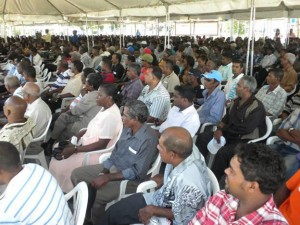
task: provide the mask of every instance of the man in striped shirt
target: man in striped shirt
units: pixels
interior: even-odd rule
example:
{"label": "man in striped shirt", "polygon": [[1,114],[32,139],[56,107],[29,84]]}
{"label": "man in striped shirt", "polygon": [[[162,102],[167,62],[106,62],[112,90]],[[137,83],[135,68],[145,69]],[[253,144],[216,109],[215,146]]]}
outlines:
{"label": "man in striped shirt", "polygon": [[29,164],[21,165],[19,155],[17,150],[13,145],[8,142],[0,142],[0,185],[8,185],[3,193],[1,193],[0,200],[0,224],[32,224],[36,225],[47,224],[51,225],[55,224],[60,225],[69,225],[74,224],[71,212],[65,199],[62,191],[56,181],[48,171],[36,164]]}
{"label": "man in striped shirt", "polygon": [[234,225],[232,224],[247,225],[256,225],[260,224],[271,225],[287,225],[288,223],[279,211],[276,206],[273,199],[273,194],[284,180],[285,166],[283,161],[279,154],[273,151],[263,144],[245,144],[237,147],[235,156],[231,159],[229,167],[225,170],[226,176],[225,185],[225,189],[217,193],[208,200],[203,208],[198,212],[189,225],[207,224],[208,225],[215,224]]}
{"label": "man in striped shirt", "polygon": [[138,99],[139,100],[140,100],[146,104],[150,114],[147,120],[148,123],[153,123],[157,121],[158,120],[164,122],[162,121],[166,120],[171,105],[170,102],[170,96],[168,92],[161,82],[162,74],[162,72],[160,68],[156,66],[151,67],[153,68],[148,68],[145,77],[145,83],[147,84],[143,89]]}
{"label": "man in striped shirt", "polygon": [[53,93],[62,91],[62,90],[67,84],[70,79],[72,73],[70,69],[68,69],[68,63],[65,61],[59,61],[57,66],[58,74],[59,74],[57,80],[52,84],[48,86],[50,86],[50,90],[49,91]]}

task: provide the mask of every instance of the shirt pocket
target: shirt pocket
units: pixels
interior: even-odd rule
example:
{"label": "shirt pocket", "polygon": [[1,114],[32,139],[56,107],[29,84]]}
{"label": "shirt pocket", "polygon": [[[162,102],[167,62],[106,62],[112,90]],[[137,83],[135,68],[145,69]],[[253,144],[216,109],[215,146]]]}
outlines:
{"label": "shirt pocket", "polygon": [[133,148],[129,146],[128,150],[135,155],[137,154],[137,151],[133,149]]}

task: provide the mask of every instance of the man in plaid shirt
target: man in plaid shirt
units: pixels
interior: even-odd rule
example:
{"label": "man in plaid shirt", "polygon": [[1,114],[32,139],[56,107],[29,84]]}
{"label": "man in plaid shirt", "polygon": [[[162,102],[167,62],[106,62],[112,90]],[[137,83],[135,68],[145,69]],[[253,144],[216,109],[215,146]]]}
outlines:
{"label": "man in plaid shirt", "polygon": [[259,224],[270,225],[287,225],[287,222],[277,208],[274,202],[272,192],[273,194],[284,180],[285,168],[283,160],[277,153],[271,150],[265,144],[245,144],[237,147],[235,156],[231,159],[229,167],[225,171],[226,177],[225,184],[225,189],[217,193],[208,200],[203,208],[198,212],[189,225],[197,225],[202,224],[209,225],[220,224],[253,225]]}

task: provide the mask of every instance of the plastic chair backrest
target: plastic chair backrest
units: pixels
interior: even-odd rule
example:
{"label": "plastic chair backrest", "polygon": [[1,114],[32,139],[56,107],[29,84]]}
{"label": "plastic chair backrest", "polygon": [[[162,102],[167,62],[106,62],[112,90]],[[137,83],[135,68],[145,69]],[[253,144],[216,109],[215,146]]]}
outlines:
{"label": "plastic chair backrest", "polygon": [[218,192],[219,190],[220,192],[220,189],[218,181],[216,177],[212,171],[208,168],[207,168],[209,179],[210,177],[211,185],[211,193],[212,195]]}
{"label": "plastic chair backrest", "polygon": [[248,143],[253,143],[264,140],[268,138],[272,131],[273,125],[271,119],[267,116],[266,115],[265,122],[266,122],[267,130],[265,134],[265,135],[262,136],[262,137],[255,139],[249,141]]}
{"label": "plastic chair backrest", "polygon": [[43,141],[41,140],[45,141],[47,140],[45,140],[50,126],[52,119],[52,115],[51,115],[48,122],[46,129],[44,130],[43,134],[36,138],[31,141],[33,142]]}
{"label": "plastic chair backrest", "polygon": [[123,124],[118,134],[118,136],[114,144],[109,147],[108,148],[94,151],[88,152],[87,151],[84,155],[83,164],[83,166],[88,165],[90,156],[94,154],[101,154],[109,152],[111,152],[114,148],[116,144],[120,138],[121,135],[123,130]]}
{"label": "plastic chair backrest", "polygon": [[73,217],[75,224],[76,225],[82,225],[84,222],[86,211],[88,199],[88,188],[86,183],[85,182],[81,182],[75,186],[70,192],[65,195],[65,197],[66,201],[70,200],[73,196]]}
{"label": "plastic chair backrest", "polygon": [[162,160],[160,155],[158,152],[158,155],[156,159],[149,170],[148,169],[147,175],[150,175],[151,173],[151,177],[153,177],[159,173],[160,168]]}

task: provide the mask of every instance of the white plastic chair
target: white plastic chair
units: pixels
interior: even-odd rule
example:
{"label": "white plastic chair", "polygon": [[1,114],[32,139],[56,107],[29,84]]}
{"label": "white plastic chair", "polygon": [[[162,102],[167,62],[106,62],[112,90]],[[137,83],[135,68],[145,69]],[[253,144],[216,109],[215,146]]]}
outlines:
{"label": "white plastic chair", "polygon": [[75,98],[76,97],[67,97],[62,99],[61,107],[54,112],[57,112],[55,113],[60,112],[70,105]]}
{"label": "white plastic chair", "polygon": [[287,92],[287,96],[293,95],[296,91],[297,89],[297,84],[296,84],[293,89],[294,90],[292,90],[289,92]]}
{"label": "white plastic chair", "polygon": [[66,201],[70,200],[73,196],[73,217],[75,224],[76,225],[82,225],[84,221],[85,217],[88,200],[88,188],[86,183],[85,182],[81,182],[75,186],[70,192],[65,195],[65,197]]}
{"label": "white plastic chair", "polygon": [[282,141],[281,140],[278,136],[272,136],[268,138],[266,142],[266,145],[270,145],[273,144],[278,141]]}
{"label": "white plastic chair", "polygon": [[[157,187],[157,183],[155,181],[151,180],[143,182],[138,186],[138,187],[136,192],[139,193],[139,192],[141,193],[154,192],[156,187]],[[208,168],[207,169],[209,178],[211,182],[211,191],[212,195],[216,193],[221,190],[220,189],[219,184],[217,179],[213,172]]]}
{"label": "white plastic chair", "polygon": [[[45,167],[43,168],[48,169],[48,167],[45,156],[43,149],[40,153],[34,155],[30,155],[26,154],[27,150],[27,148],[24,153],[24,159],[34,159],[39,161],[42,167]],[[36,138],[31,141],[31,143],[37,142],[41,141],[46,142],[47,135],[52,119],[52,115],[51,115],[48,122],[47,126],[44,131],[43,134]]]}
{"label": "white plastic chair", "polygon": [[210,177],[211,185],[211,191],[212,195],[213,195],[219,191],[220,191],[219,183],[216,177],[212,171],[211,172],[210,168],[207,168],[209,179]]}
{"label": "white plastic chair", "polygon": [[254,143],[264,140],[268,138],[272,131],[273,125],[271,120],[267,115],[265,121],[266,122],[267,130],[265,134],[266,135],[261,136],[263,137],[258,138],[248,141],[248,143]]}
{"label": "white plastic chair", "polygon": [[114,148],[117,142],[120,138],[121,134],[122,134],[123,126],[122,126],[119,131],[118,136],[114,144],[111,146],[105,149],[98,150],[94,151],[87,152],[84,154],[83,165],[83,166],[88,165],[89,165],[89,160],[91,155],[100,154],[109,153],[107,152],[112,152],[112,151]]}
{"label": "white plastic chair", "polygon": [[[132,194],[126,194],[126,187],[129,180],[123,180],[120,184],[120,190],[118,198],[114,200],[107,204],[106,209],[123,198],[127,197]],[[151,178],[158,174],[160,169],[161,163],[162,162],[160,154],[159,153],[156,159],[153,163],[150,169],[148,170],[147,175],[151,177]],[[100,164],[104,162],[106,159],[110,157],[111,153],[110,151],[110,153],[106,153],[100,156],[99,158],[99,162]],[[154,183],[156,184],[155,181]],[[147,180],[146,182],[148,182]],[[144,181],[143,183],[145,183]]]}

